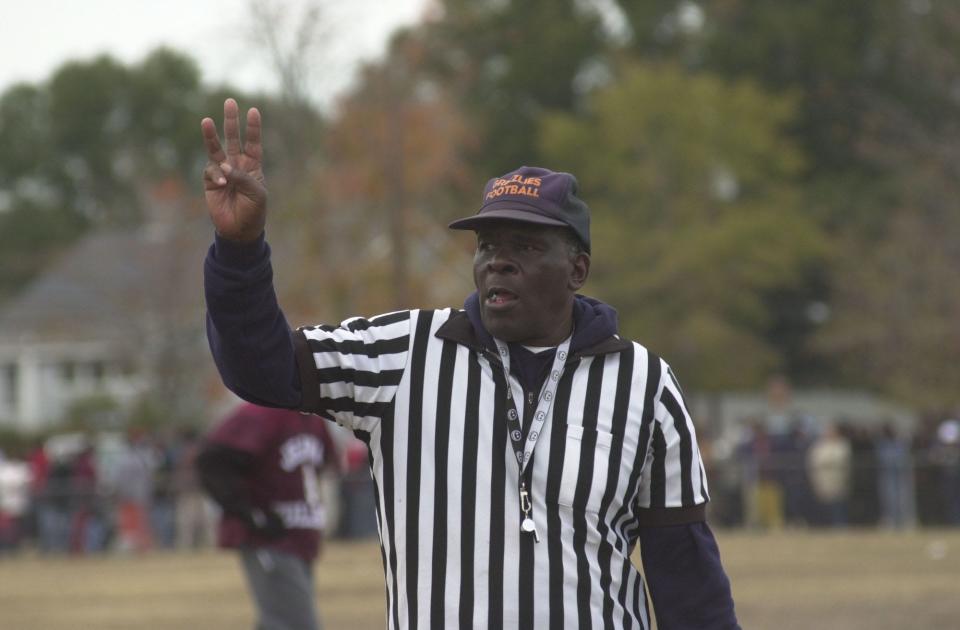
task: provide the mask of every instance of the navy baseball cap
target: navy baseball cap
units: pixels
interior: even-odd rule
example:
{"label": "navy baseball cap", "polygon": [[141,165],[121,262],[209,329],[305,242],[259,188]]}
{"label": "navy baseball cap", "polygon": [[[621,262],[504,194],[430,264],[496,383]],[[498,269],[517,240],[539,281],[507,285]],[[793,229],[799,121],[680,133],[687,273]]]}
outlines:
{"label": "navy baseball cap", "polygon": [[477,230],[489,220],[507,220],[570,228],[580,240],[586,252],[590,253],[589,208],[578,196],[578,184],[576,178],[568,173],[552,171],[544,168],[523,166],[518,169],[488,181],[485,188],[481,207],[477,214],[454,221],[448,225],[451,229],[464,230]]}

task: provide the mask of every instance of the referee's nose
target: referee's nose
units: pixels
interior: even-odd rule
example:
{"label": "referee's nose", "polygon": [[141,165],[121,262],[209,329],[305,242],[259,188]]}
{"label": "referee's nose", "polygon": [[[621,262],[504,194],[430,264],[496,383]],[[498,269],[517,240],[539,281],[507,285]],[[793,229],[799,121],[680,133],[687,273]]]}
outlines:
{"label": "referee's nose", "polygon": [[503,248],[497,248],[492,254],[486,265],[488,272],[498,274],[512,274],[517,272],[518,268],[511,258],[503,254]]}

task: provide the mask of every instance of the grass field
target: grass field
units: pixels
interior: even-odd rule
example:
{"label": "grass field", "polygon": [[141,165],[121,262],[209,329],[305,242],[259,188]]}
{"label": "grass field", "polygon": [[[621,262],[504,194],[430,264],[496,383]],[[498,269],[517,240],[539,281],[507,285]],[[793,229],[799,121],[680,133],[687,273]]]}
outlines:
{"label": "grass field", "polygon": [[[960,530],[902,533],[873,532],[753,534],[736,531],[716,532],[731,581],[743,630],[955,630],[960,628]],[[116,556],[92,558],[41,558],[28,554],[0,559],[0,628],[7,630],[111,630],[116,629],[207,630],[252,628],[253,615],[237,559],[227,552],[208,551],[197,553],[159,553],[142,556]],[[384,596],[379,551],[375,543],[330,544],[317,567],[317,594],[327,630],[381,630],[384,626]]]}

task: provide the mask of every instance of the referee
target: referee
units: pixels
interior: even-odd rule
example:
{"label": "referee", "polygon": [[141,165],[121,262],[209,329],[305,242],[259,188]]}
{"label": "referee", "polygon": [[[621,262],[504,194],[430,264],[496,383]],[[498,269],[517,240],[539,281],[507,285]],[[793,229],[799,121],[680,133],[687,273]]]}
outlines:
{"label": "referee", "polygon": [[[201,122],[209,160],[204,172],[205,197],[217,233],[204,268],[210,347],[226,386],[255,404],[296,409],[329,418],[354,431],[369,446],[386,583],[388,628],[649,629],[654,614],[660,630],[738,628],[730,587],[704,513],[709,492],[693,425],[676,378],[662,358],[617,334],[616,312],[610,306],[579,294],[590,271],[589,213],[572,175],[527,166],[488,181],[478,213],[452,223],[450,228],[475,231],[478,242],[473,267],[476,289],[460,309],[412,310],[291,330],[275,299],[269,246],[264,239],[267,194],[262,170],[261,117],[256,108],[247,111],[245,143],[241,145],[238,103],[229,98],[224,104],[224,146],[212,118]],[[646,583],[629,558],[639,543]]]}

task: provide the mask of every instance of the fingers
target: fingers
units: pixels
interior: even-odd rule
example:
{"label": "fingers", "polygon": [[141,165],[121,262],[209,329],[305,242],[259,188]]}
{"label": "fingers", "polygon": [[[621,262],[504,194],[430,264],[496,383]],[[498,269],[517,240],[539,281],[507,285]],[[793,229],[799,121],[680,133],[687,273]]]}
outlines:
{"label": "fingers", "polygon": [[257,108],[252,108],[247,111],[246,140],[244,147],[244,153],[259,163],[262,159],[261,130],[261,115]]}
{"label": "fingers", "polygon": [[227,98],[224,104],[224,129],[227,155],[231,157],[239,156],[241,149],[239,131],[239,108],[236,101],[232,98]]}
{"label": "fingers", "polygon": [[[204,118],[201,122],[201,129],[208,156],[214,170],[208,175],[205,169],[204,180],[216,186],[223,174],[222,167],[227,161],[236,165],[241,153],[239,109],[237,102],[231,97],[224,102],[224,136],[226,151],[221,144],[215,122],[210,118]],[[261,116],[258,108],[251,108],[247,113],[246,141],[243,147],[243,154],[258,163],[262,161],[261,126]],[[258,164],[251,167],[259,168]]]}
{"label": "fingers", "polygon": [[210,118],[204,118],[201,122],[201,130],[209,159],[216,164],[225,161],[226,157],[219,140],[215,122]]}

